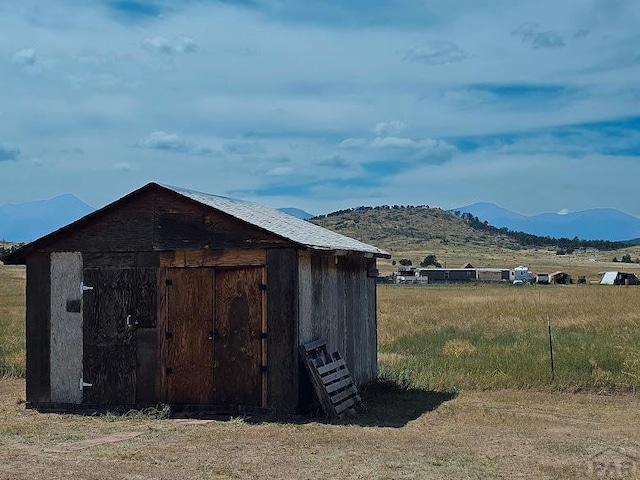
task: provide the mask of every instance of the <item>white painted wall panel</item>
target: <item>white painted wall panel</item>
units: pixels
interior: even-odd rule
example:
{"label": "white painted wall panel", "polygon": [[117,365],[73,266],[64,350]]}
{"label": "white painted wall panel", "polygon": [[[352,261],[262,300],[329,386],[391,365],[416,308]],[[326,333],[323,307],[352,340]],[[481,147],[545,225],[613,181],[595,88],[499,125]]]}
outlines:
{"label": "white painted wall panel", "polygon": [[80,253],[70,252],[51,253],[51,302],[50,359],[51,401],[65,403],[82,403],[82,392],[79,387],[79,380],[82,376],[83,370],[83,328],[82,307],[79,312],[67,312],[67,301],[81,300],[82,296],[80,289],[80,285],[82,281],[82,257]]}

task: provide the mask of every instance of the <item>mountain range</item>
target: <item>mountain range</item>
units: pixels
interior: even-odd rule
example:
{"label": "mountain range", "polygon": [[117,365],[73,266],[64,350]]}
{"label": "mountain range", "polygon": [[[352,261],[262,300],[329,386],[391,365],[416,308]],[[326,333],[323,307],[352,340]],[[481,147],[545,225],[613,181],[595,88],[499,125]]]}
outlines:
{"label": "mountain range", "polygon": [[78,219],[95,209],[71,194],[64,194],[50,199],[17,204],[0,205],[0,239],[16,242],[28,242],[40,237]]}
{"label": "mountain range", "polygon": [[[451,212],[469,213],[480,220],[496,227],[525,232],[541,236],[572,238],[577,237],[583,240],[599,240],[626,241],[640,238],[640,219],[615,209],[607,208],[599,208],[563,214],[557,213],[545,213],[529,216],[518,214],[491,203],[483,202],[452,209]],[[0,205],[0,239],[16,242],[29,242],[61,227],[95,210],[72,194],[65,194],[49,199],[17,204]],[[305,219],[313,217],[309,212],[293,207],[286,207],[278,209],[290,215]]]}
{"label": "mountain range", "polygon": [[572,238],[577,237],[583,240],[598,240],[625,241],[640,238],[640,219],[612,208],[596,208],[577,212],[565,213],[544,213],[528,216],[523,215],[510,211],[492,203],[481,202],[449,210],[453,212],[470,213],[481,221],[486,221],[491,225],[500,228],[506,227],[510,230],[530,233],[535,235],[559,238]]}

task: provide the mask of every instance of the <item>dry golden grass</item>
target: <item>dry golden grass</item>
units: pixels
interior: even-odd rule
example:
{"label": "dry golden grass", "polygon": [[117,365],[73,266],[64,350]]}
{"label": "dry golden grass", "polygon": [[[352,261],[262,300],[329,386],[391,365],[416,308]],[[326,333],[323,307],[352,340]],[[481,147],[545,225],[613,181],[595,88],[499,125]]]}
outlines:
{"label": "dry golden grass", "polygon": [[[355,419],[358,423],[329,424],[301,419],[274,420],[249,418],[190,425],[150,418],[90,417],[39,413],[25,409],[15,401],[24,397],[24,381],[15,379],[0,380],[0,480],[113,479],[297,479],[320,478],[369,479],[412,478],[441,479],[482,478],[566,479],[587,478],[591,457],[608,448],[637,456],[640,443],[640,401],[634,396],[605,396],[513,391],[463,393],[432,410],[425,405],[425,396],[407,391],[385,396],[382,401],[368,400],[372,411]],[[119,443],[102,445],[66,453],[50,452],[80,441],[126,432],[142,432],[141,436]],[[403,414],[406,420],[387,427],[389,418],[397,420]]]}
{"label": "dry golden grass", "polygon": [[23,376],[25,369],[25,342],[24,331],[25,309],[25,282],[26,276],[24,267],[0,265],[0,377],[7,375]]}
{"label": "dry golden grass", "polygon": [[[24,379],[0,378],[0,480],[119,479],[338,478],[354,479],[423,478],[498,478],[571,479],[587,476],[591,457],[606,449],[640,456],[640,399],[635,395],[595,395],[498,388],[494,391],[464,390],[455,397],[415,388],[396,389],[383,385],[365,392],[367,411],[335,424],[300,417],[276,418],[244,418],[189,425],[140,415],[118,416],[87,416],[38,413],[24,408]],[[612,326],[637,330],[636,306],[640,298],[640,288],[471,286],[459,287],[389,287],[379,288],[380,364],[400,367],[416,356],[415,352],[391,349],[395,343],[424,333],[444,340],[437,353],[453,361],[473,361],[482,355],[487,343],[503,334],[526,335],[546,326],[546,315],[551,315],[557,328],[590,328],[609,334]],[[0,317],[14,334],[0,329],[0,342],[22,336],[24,313],[24,269],[0,267]],[[80,441],[128,432],[143,432],[140,436],[122,442],[62,453],[54,453]],[[485,345],[465,335],[480,331],[486,333]],[[607,376],[606,365],[590,365],[595,375]],[[420,380],[420,370],[407,370],[408,380]],[[635,359],[640,362],[636,344],[624,348],[635,348]],[[442,333],[443,328],[453,332],[448,336]]]}
{"label": "dry golden grass", "polygon": [[[640,287],[618,287],[594,285],[550,286],[525,286],[477,284],[438,286],[385,285],[378,288],[380,368],[385,377],[416,387],[440,390],[515,388],[636,392],[640,387],[640,312],[636,309],[640,301]],[[552,322],[555,354],[555,377],[550,372],[547,321]]]}
{"label": "dry golden grass", "polygon": [[378,291],[378,338],[380,347],[387,346],[399,338],[426,331],[435,331],[445,326],[464,331],[474,331],[494,334],[507,331],[521,332],[533,329],[545,329],[548,317],[555,327],[591,327],[596,330],[606,331],[614,327],[640,328],[640,287],[618,287],[594,285],[539,285],[523,286],[479,284],[463,284],[465,285],[427,286],[379,286]]}

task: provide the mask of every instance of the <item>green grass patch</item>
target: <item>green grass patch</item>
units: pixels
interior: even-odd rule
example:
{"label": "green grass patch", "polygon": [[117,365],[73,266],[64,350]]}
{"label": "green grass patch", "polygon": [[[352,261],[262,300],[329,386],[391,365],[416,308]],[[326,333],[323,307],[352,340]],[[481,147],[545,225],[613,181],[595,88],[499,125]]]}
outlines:
{"label": "green grass patch", "polygon": [[529,328],[523,331],[505,331],[494,333],[490,330],[474,331],[447,326],[402,337],[381,348],[380,372],[382,377],[394,380],[402,385],[441,391],[454,391],[458,389],[537,388],[575,391],[594,390],[601,392],[633,391],[640,386],[640,360],[637,347],[640,343],[640,331],[629,327],[613,328],[606,330],[589,326],[578,326],[558,328],[553,331],[554,347],[555,379],[551,376],[548,336],[545,324],[538,328]]}

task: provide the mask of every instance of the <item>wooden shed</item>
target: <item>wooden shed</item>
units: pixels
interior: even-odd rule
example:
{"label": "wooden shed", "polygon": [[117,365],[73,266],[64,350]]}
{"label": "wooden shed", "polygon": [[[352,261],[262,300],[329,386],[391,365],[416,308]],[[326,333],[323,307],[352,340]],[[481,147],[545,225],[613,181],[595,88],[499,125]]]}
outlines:
{"label": "wooden shed", "polygon": [[356,383],[364,383],[377,375],[376,292],[376,258],[390,256],[387,252],[259,204],[150,183],[118,200],[15,251],[4,262],[27,265],[26,341],[27,345],[27,403],[34,408],[70,409],[114,405],[139,406],[162,402],[174,405],[254,407],[293,412],[304,408],[312,400],[312,390],[299,361],[298,346],[319,338],[326,339],[329,350],[341,352]]}

